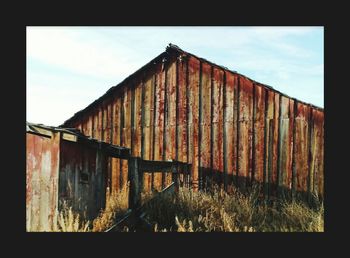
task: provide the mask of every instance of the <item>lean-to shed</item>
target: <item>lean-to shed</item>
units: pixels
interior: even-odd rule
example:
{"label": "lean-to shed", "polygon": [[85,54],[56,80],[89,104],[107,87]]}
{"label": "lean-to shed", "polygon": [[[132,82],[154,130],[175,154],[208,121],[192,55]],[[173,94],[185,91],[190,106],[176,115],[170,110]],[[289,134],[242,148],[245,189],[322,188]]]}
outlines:
{"label": "lean-to shed", "polygon": [[26,138],[26,157],[27,161],[26,178],[26,227],[27,231],[49,231],[56,219],[57,212],[61,209],[64,202],[75,211],[80,213],[88,219],[94,218],[105,205],[106,188],[109,177],[107,168],[108,164],[108,157],[128,158],[130,150],[127,148],[119,147],[104,143],[87,137],[82,134],[76,129],[69,129],[45,126],[37,124],[27,123]]}
{"label": "lean-to shed", "polygon": [[[312,193],[323,196],[323,157],[324,113],[323,109],[288,96],[270,87],[182,50],[176,46],[170,44],[165,51],[116,86],[109,89],[105,94],[64,122],[63,126],[79,128],[86,135],[102,141],[131,148],[132,155],[148,160],[175,160],[192,163],[191,181],[194,188],[205,188],[208,177],[214,178],[226,186],[233,183],[243,187],[248,186],[255,182],[262,184],[266,195],[274,195],[279,191]],[[110,187],[118,189],[127,182],[127,163],[120,160],[112,160],[108,169],[111,175]],[[144,174],[145,189],[158,188],[170,182],[171,176],[158,174],[150,175]]]}

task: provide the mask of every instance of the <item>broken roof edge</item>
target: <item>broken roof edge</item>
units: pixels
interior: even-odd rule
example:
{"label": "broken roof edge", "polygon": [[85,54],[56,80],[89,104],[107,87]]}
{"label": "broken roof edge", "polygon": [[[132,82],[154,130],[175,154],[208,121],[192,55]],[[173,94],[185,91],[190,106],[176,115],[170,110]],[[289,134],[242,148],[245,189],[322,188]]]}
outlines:
{"label": "broken roof edge", "polygon": [[96,139],[85,135],[79,130],[75,128],[65,128],[61,127],[49,126],[41,124],[32,123],[27,121],[26,124],[26,132],[28,133],[32,133],[45,136],[50,136],[44,134],[38,130],[38,128],[51,131],[55,133],[60,132],[67,134],[70,134],[84,141],[86,141],[92,144],[96,144],[101,148],[115,148],[119,150],[125,151],[129,151],[128,152],[130,156],[130,148],[119,146],[102,141]]}
{"label": "broken roof edge", "polygon": [[64,127],[70,122],[75,120],[79,116],[86,112],[90,109],[97,105],[109,96],[113,92],[119,89],[123,85],[137,76],[141,73],[145,71],[151,64],[156,64],[158,60],[170,53],[172,51],[189,56],[191,56],[197,59],[202,62],[205,62],[220,69],[227,71],[245,78],[252,82],[252,83],[260,85],[277,93],[283,96],[291,99],[299,103],[304,104],[324,112],[324,108],[315,105],[295,98],[288,95],[276,89],[271,86],[254,80],[249,77],[239,73],[236,71],[231,70],[224,66],[216,64],[215,63],[185,51],[176,45],[170,43],[166,48],[166,50],[157,56],[120,82],[116,85],[110,88],[100,97],[81,110],[77,112],[71,117],[65,121],[58,127]]}

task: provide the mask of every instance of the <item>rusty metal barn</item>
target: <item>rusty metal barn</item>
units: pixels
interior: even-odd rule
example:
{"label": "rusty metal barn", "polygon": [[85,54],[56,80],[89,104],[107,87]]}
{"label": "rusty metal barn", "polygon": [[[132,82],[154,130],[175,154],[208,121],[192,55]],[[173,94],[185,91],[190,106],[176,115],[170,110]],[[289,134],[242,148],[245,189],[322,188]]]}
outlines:
{"label": "rusty metal barn", "polygon": [[[192,164],[190,181],[194,189],[205,188],[209,178],[214,178],[226,187],[232,183],[244,187],[249,186],[256,182],[263,185],[264,193],[273,197],[279,189],[288,190],[289,193],[300,192],[317,195],[322,198],[324,177],[323,155],[324,151],[324,110],[290,97],[270,87],[182,50],[171,43],[165,51],[116,86],[112,87],[101,97],[66,121],[62,126],[78,128],[83,134],[101,141],[130,148],[132,156],[140,157],[146,160],[175,160]],[[107,185],[113,189],[118,189],[127,183],[127,161],[118,159],[109,159],[107,169],[110,176]],[[171,174],[144,174],[144,186],[146,190],[152,188],[159,189],[171,183]]]}
{"label": "rusty metal barn", "polygon": [[107,169],[108,159],[112,157],[125,158],[129,157],[130,149],[110,145],[84,136],[78,130],[53,127],[29,123],[27,123],[26,148],[27,163],[26,184],[26,223],[27,231],[49,231],[56,219],[57,211],[60,210],[64,202],[74,210],[89,219],[96,217],[100,209],[104,208],[106,195],[106,183],[108,179]]}

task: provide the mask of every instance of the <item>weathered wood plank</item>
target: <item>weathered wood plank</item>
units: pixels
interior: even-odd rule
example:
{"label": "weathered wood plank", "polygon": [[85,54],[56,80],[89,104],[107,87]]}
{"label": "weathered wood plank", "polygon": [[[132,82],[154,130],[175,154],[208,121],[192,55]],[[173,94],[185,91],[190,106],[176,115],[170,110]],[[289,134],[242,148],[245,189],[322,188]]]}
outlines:
{"label": "weathered wood plank", "polygon": [[[162,66],[159,64],[157,64],[156,69],[156,75],[155,110],[154,146],[154,160],[162,160],[164,150],[163,148],[164,126],[165,104],[165,70],[162,70]],[[156,190],[160,191],[162,187],[162,175],[163,174],[159,173],[154,175],[154,180],[153,185]]]}
{"label": "weathered wood plank", "polygon": [[234,148],[236,142],[235,138],[234,123],[234,99],[235,87],[237,87],[236,83],[236,79],[233,74],[229,72],[225,72],[226,76],[226,84],[225,103],[224,107],[225,111],[224,124],[224,128],[226,136],[226,140],[223,144],[225,145],[226,153],[226,169],[228,177],[228,184],[232,184],[233,180],[233,176],[235,172],[235,167],[234,167],[236,159],[235,155],[235,146]]}
{"label": "weathered wood plank", "polygon": [[177,135],[177,139],[178,145],[177,156],[179,161],[187,162],[187,141],[188,143],[187,134],[187,104],[188,106],[187,99],[187,65],[184,59],[179,60],[177,65],[178,75],[178,97],[177,106],[178,112],[177,110],[178,115],[177,128],[178,126]]}
{"label": "weathered wood plank", "polygon": [[191,174],[192,186],[195,191],[198,190],[198,183],[199,177],[198,179],[199,159],[199,150],[198,133],[199,119],[198,121],[199,113],[199,68],[200,64],[199,60],[189,56],[188,64],[189,74],[189,86],[188,90],[189,98],[189,143],[189,162],[192,163]]}
{"label": "weathered wood plank", "polygon": [[246,183],[250,182],[251,176],[252,152],[252,124],[253,102],[253,83],[249,80],[243,77],[240,77],[240,82],[239,103],[239,134],[238,163],[238,182],[239,186],[244,187],[246,186]]}
{"label": "weathered wood plank", "polygon": [[254,143],[253,141],[254,147],[254,158],[253,162],[254,166],[253,169],[254,181],[259,183],[263,183],[264,171],[264,153],[265,143],[264,141],[265,135],[265,89],[259,85],[255,85],[255,100],[254,98],[255,103],[254,108],[255,108],[254,113],[255,120],[254,121]]}
{"label": "weathered wood plank", "polygon": [[[167,87],[166,94],[167,94],[166,101],[167,99],[166,110],[166,147],[165,160],[174,159],[176,158],[176,127],[176,76],[176,59],[170,59],[168,67],[166,77],[166,83]],[[169,172],[166,176],[166,186],[172,183],[172,177]]]}
{"label": "weathered wood plank", "polygon": [[212,98],[213,102],[212,126],[213,134],[212,133],[213,138],[211,140],[213,141],[212,145],[213,147],[212,151],[213,161],[212,168],[214,173],[219,173],[221,182],[224,178],[223,177],[224,168],[223,163],[223,105],[224,100],[223,99],[224,75],[223,71],[218,69],[219,68],[214,68],[213,75],[213,90],[212,94],[213,94]]}

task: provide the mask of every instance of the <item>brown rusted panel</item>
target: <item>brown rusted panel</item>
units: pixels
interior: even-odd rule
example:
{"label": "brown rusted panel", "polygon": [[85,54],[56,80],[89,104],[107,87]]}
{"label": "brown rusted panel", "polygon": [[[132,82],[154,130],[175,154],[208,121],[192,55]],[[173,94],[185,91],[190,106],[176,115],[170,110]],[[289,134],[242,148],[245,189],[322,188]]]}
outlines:
{"label": "brown rusted panel", "polygon": [[259,85],[255,85],[255,96],[254,103],[255,101],[254,108],[255,108],[254,113],[254,142],[254,158],[253,162],[254,166],[253,168],[254,180],[259,183],[263,183],[264,163],[264,159],[265,137],[265,97],[266,91],[263,87]]}
{"label": "brown rusted panel", "polygon": [[[265,131],[265,174],[264,183],[269,184],[273,182],[272,180],[273,170],[273,148],[274,132],[273,128],[274,122],[274,97],[275,93],[272,91],[267,89],[265,94],[267,94],[266,101],[265,105],[266,105]],[[268,194],[268,192],[265,193]]]}
{"label": "brown rusted panel", "polygon": [[[120,141],[121,121],[121,98],[117,96],[116,96],[113,102],[114,107],[113,110],[113,136],[112,143],[115,145],[120,145]],[[111,162],[112,172],[111,170],[112,180],[112,190],[119,190],[120,188],[120,159],[114,158],[113,158]]]}
{"label": "brown rusted panel", "polygon": [[[200,163],[199,165],[202,172],[201,176],[205,176],[204,173],[210,169],[211,165],[211,157],[212,153],[211,146],[211,110],[212,106],[211,97],[212,92],[211,91],[211,66],[208,64],[203,62],[202,65],[201,91],[201,100],[200,113],[201,111],[200,132],[201,137],[200,140]],[[204,178],[199,179],[204,181]]]}
{"label": "brown rusted panel", "polygon": [[93,114],[91,114],[88,116],[87,123],[87,130],[86,134],[88,137],[92,137],[92,127],[93,121],[92,123],[93,118]]}
{"label": "brown rusted panel", "polygon": [[[165,136],[166,147],[165,152],[165,160],[175,160],[176,158],[176,107],[176,59],[170,58],[168,66],[166,72],[166,103],[165,128],[166,131]],[[166,173],[166,185],[168,185],[172,182],[172,178],[170,173]]]}
{"label": "brown rusted panel", "polygon": [[292,189],[293,177],[293,151],[294,145],[293,133],[294,123],[294,101],[295,100],[291,99],[289,101],[289,129],[288,146],[288,150],[287,148],[288,154],[287,173],[287,175],[288,189]]}
{"label": "brown rusted panel", "polygon": [[55,222],[56,224],[56,219],[55,215],[57,211],[58,207],[58,188],[59,170],[60,148],[60,133],[55,133],[51,139],[51,163],[50,180],[50,184],[49,186],[51,194],[50,195],[50,200],[49,225],[52,226]]}
{"label": "brown rusted panel", "polygon": [[[121,110],[124,122],[123,124],[121,142],[121,146],[130,148],[131,144],[131,90],[128,86],[123,89],[123,97],[121,105],[122,105],[122,110]],[[121,171],[122,183],[121,188],[125,187],[127,182],[128,169],[128,165],[127,160],[121,160]]]}
{"label": "brown rusted panel", "polygon": [[98,128],[97,130],[98,124],[98,110],[94,110],[93,113],[93,119],[92,132],[92,136],[94,139],[98,139]]}
{"label": "brown rusted panel", "polygon": [[308,173],[309,168],[308,157],[308,130],[309,110],[308,106],[302,103],[297,103],[296,117],[295,122],[295,133],[296,137],[295,142],[297,143],[295,146],[295,155],[296,177],[297,177],[296,184],[296,190],[305,192],[307,191]]}
{"label": "brown rusted panel", "polygon": [[[144,124],[142,125],[143,143],[143,159],[148,160],[152,159],[153,144],[152,143],[153,137],[152,139],[153,125],[153,92],[154,76],[148,75],[144,83],[144,96],[143,105],[144,113],[143,111],[144,118],[143,120]],[[150,191],[151,187],[151,182],[152,176],[148,173],[144,173],[144,191]]]}
{"label": "brown rusted panel", "polygon": [[[164,150],[163,149],[164,118],[165,110],[165,70],[163,70],[161,65],[158,64],[156,67],[156,72],[155,105],[155,121],[154,126],[155,124],[154,133],[154,160],[158,161],[162,160]],[[154,173],[154,180],[153,185],[156,190],[161,190],[162,184],[162,173]]]}
{"label": "brown rusted panel", "polygon": [[240,181],[238,185],[245,186],[246,181],[250,181],[251,174],[252,158],[252,122],[253,100],[253,83],[249,80],[243,77],[240,77],[239,105],[239,139],[238,162],[238,177]]}
{"label": "brown rusted panel", "polygon": [[[224,100],[223,99],[224,75],[223,71],[218,69],[219,68],[214,68],[213,73],[213,90],[212,95],[213,104],[212,102],[213,107],[212,122],[213,135],[212,144],[213,148],[212,152],[213,160],[213,165],[212,170],[215,172],[223,173],[224,170],[223,165],[223,104]],[[204,150],[206,153],[205,149]]]}
{"label": "brown rusted panel", "polygon": [[141,157],[141,132],[142,134],[141,128],[142,130],[141,123],[141,114],[142,96],[141,92],[142,90],[142,86],[140,82],[134,90],[134,127],[132,139],[133,143],[132,155],[136,157]]}
{"label": "brown rusted panel", "polygon": [[183,162],[187,162],[187,105],[187,87],[186,83],[187,79],[187,65],[184,59],[179,60],[177,65],[178,67],[178,99],[177,103],[178,115],[177,127],[178,125],[177,137],[178,147],[177,154],[178,160]]}
{"label": "brown rusted panel", "polygon": [[34,152],[33,154],[34,148],[34,135],[27,132],[26,137],[26,231],[30,231],[31,227],[31,208],[32,202],[32,178],[34,163],[35,162],[34,157]]}
{"label": "brown rusted panel", "polygon": [[319,141],[319,146],[317,150],[317,157],[315,165],[315,179],[316,177],[315,183],[317,186],[318,195],[322,198],[324,197],[324,113],[320,111],[318,111],[317,118],[321,120],[317,123],[317,127],[319,131],[318,139]]}
{"label": "brown rusted panel", "polygon": [[279,124],[280,98],[280,94],[275,92],[274,97],[274,104],[273,133],[273,139],[272,146],[273,144],[272,163],[272,171],[271,180],[270,184],[272,184],[271,194],[274,195],[276,194],[276,190],[274,186],[277,186],[278,162],[278,158],[279,148],[278,150],[279,143],[278,145],[279,137],[279,128],[280,122]]}
{"label": "brown rusted panel", "polygon": [[323,193],[319,191],[320,185],[323,190],[322,184],[323,186],[323,112],[316,109],[312,109],[312,121],[311,142],[311,150],[310,175],[310,185],[311,187],[310,192],[317,194],[321,193],[321,197]]}
{"label": "brown rusted panel", "polygon": [[236,143],[236,133],[234,129],[235,120],[234,119],[234,111],[235,104],[234,99],[235,89],[237,86],[237,79],[232,73],[226,72],[226,86],[225,107],[224,105],[225,112],[224,123],[226,134],[226,142],[222,143],[226,145],[226,159],[227,165],[226,163],[227,173],[231,181],[233,175],[234,175],[236,159],[235,152],[236,154],[236,148],[234,147]]}
{"label": "brown rusted panel", "polygon": [[292,156],[292,152],[291,137],[293,133],[290,122],[293,118],[289,119],[290,107],[290,98],[283,96],[281,96],[280,117],[280,124],[279,147],[279,167],[278,171],[279,175],[279,180],[278,185],[284,188],[291,189],[291,180],[292,168],[291,164]]}
{"label": "brown rusted panel", "polygon": [[96,139],[100,140],[101,142],[102,138],[102,119],[103,121],[102,107],[99,107],[98,110],[97,128],[97,135]]}
{"label": "brown rusted panel", "polygon": [[49,184],[50,186],[51,162],[51,150],[50,152],[51,138],[45,138],[42,142],[42,147],[41,160],[40,190],[40,207],[39,222],[40,220],[39,229],[41,231],[47,231],[49,228],[48,220],[49,216],[50,206],[49,208],[50,202],[50,193],[50,189]]}
{"label": "brown rusted panel", "polygon": [[189,160],[192,165],[191,173],[192,181],[192,185],[195,191],[198,189],[198,177],[199,159],[198,161],[199,154],[199,150],[198,148],[199,144],[198,140],[199,110],[199,67],[200,63],[199,60],[189,56],[188,64],[189,74],[189,86],[188,90],[189,98],[189,154]]}
{"label": "brown rusted panel", "polygon": [[34,138],[34,155],[33,160],[34,158],[33,164],[34,164],[32,176],[32,195],[31,218],[31,226],[30,230],[33,231],[39,231],[40,229],[40,192],[41,194],[40,188],[41,166],[43,141],[47,140],[45,137],[39,136]]}
{"label": "brown rusted panel", "polygon": [[106,123],[105,136],[105,140],[107,143],[111,143],[111,131],[112,127],[111,122],[111,104],[113,104],[109,101],[105,109],[106,113],[106,120],[105,125]]}

